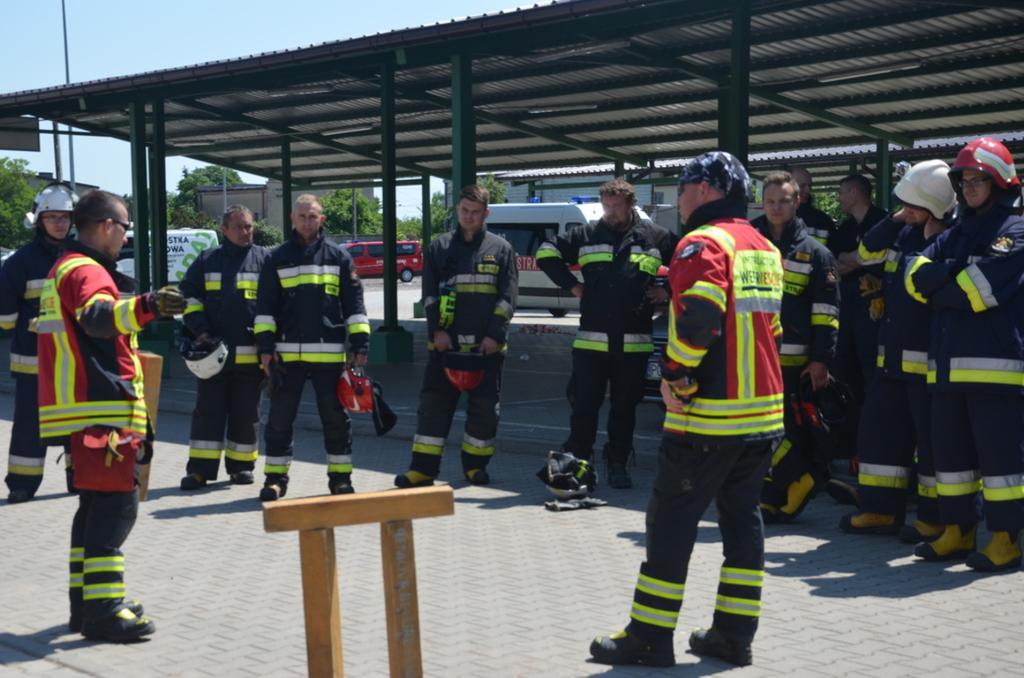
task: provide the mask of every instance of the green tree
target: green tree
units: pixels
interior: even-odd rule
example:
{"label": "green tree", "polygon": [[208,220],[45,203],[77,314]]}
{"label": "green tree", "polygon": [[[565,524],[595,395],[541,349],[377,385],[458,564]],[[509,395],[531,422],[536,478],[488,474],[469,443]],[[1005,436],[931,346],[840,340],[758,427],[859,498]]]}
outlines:
{"label": "green tree", "polygon": [[844,220],[845,216],[840,209],[836,192],[821,192],[813,194],[814,202],[814,206],[826,213],[838,224]]}
{"label": "green tree", "polygon": [[177,193],[171,195],[168,204],[171,213],[180,208],[190,208],[198,210],[197,187],[207,185],[221,185],[222,180],[229,186],[243,184],[241,178],[235,170],[213,166],[205,166],[191,170],[184,168],[177,186]]}
{"label": "green tree", "polygon": [[453,210],[445,206],[444,195],[441,191],[432,194],[430,201],[431,225],[431,230],[432,234],[440,234],[450,230],[450,226],[449,217],[453,217]]}
{"label": "green tree", "polygon": [[194,205],[173,205],[168,203],[168,223],[174,228],[216,228],[218,224],[214,219],[207,214],[201,211]]}
{"label": "green tree", "polygon": [[254,244],[266,247],[273,247],[282,243],[284,238],[282,230],[279,226],[274,226],[263,220],[259,220],[254,223]]}
{"label": "green tree", "polygon": [[35,193],[27,181],[33,175],[28,169],[28,161],[3,157],[0,161],[0,246],[7,248],[14,248],[30,240],[33,232],[23,227],[25,213],[31,210]]}
{"label": "green tree", "polygon": [[354,192],[356,198],[356,224],[359,237],[366,235],[381,235],[383,222],[380,203],[376,198],[368,198],[362,192],[349,189],[340,189],[320,197],[326,219],[325,226],[327,232],[335,234],[352,234],[352,197]]}
{"label": "green tree", "polygon": [[490,192],[490,203],[495,204],[501,204],[506,202],[507,190],[507,185],[497,180],[493,174],[487,174],[477,182]]}

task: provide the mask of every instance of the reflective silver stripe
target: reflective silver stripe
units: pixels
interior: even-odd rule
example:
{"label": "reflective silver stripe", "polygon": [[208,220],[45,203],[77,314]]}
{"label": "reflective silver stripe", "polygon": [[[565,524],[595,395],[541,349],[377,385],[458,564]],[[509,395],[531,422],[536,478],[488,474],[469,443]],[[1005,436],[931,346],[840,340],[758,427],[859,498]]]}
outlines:
{"label": "reflective silver stripe", "polygon": [[783,269],[800,273],[809,274],[812,272],[813,268],[811,263],[804,263],[792,261],[786,258],[783,262]]}
{"label": "reflective silver stripe", "polygon": [[476,335],[457,335],[457,340],[460,345],[471,345],[477,343],[477,339]]}
{"label": "reflective silver stripe", "polygon": [[888,249],[884,258],[888,261],[896,261],[900,258],[901,252],[898,250]]}
{"label": "reflective silver stripe", "polygon": [[579,340],[599,342],[604,343],[608,343],[608,337],[607,333],[578,330],[576,334],[575,338]]}
{"label": "reflective silver stripe", "polygon": [[647,619],[653,621],[656,625],[663,626],[670,624],[674,626],[678,618],[678,613],[665,611],[666,612],[657,611],[650,609],[640,609],[635,602],[631,610],[631,617],[638,619]]}
{"label": "reflective silver stripe", "polygon": [[1020,372],[1024,371],[1024,361],[1018,360],[994,358],[957,357],[950,360],[950,369],[978,370],[1008,372]]}
{"label": "reflective silver stripe", "polygon": [[41,457],[37,458],[33,457],[26,457],[13,454],[9,456],[9,464],[12,466],[39,467],[43,467],[45,464],[45,458]]}
{"label": "reflective silver stripe", "polygon": [[630,334],[628,333],[623,335],[623,339],[624,343],[652,343],[652,336],[649,334]]}
{"label": "reflective silver stripe", "polygon": [[741,327],[741,341],[739,342],[742,368],[742,377],[739,395],[741,399],[750,399],[754,397],[755,380],[751,370],[752,355],[755,354],[753,320],[750,316],[737,316],[737,320]]}
{"label": "reflective silver stripe", "polygon": [[195,440],[190,440],[189,446],[192,448],[219,451],[223,448],[223,441]]}
{"label": "reflective silver stripe", "polygon": [[226,442],[226,448],[238,452],[251,452],[257,449],[257,444],[243,444],[232,441],[229,438]]}
{"label": "reflective silver stripe", "polygon": [[723,567],[720,572],[720,580],[735,580],[734,584],[740,581],[749,583],[755,585],[763,585],[764,577],[764,572],[744,572],[740,571],[736,568],[725,568]]}
{"label": "reflective silver stripe", "polygon": [[586,246],[580,247],[578,254],[578,258],[592,254],[603,253],[614,253],[614,248],[610,245],[590,245]]}
{"label": "reflective silver stripe", "polygon": [[976,288],[982,300],[988,309],[998,306],[998,301],[994,296],[991,285],[987,279],[976,264],[970,264],[964,271]]}
{"label": "reflective silver stripe", "polygon": [[934,476],[919,475],[918,476],[918,481],[920,485],[926,487],[931,488],[935,488],[937,484],[936,477]]}
{"label": "reflective silver stripe", "polygon": [[816,238],[827,238],[829,235],[829,231],[824,229],[808,228],[807,230],[809,234]]}
{"label": "reflective silver stripe", "polygon": [[353,324],[360,323],[364,324],[369,323],[369,317],[365,314],[354,314],[346,317],[346,324],[350,325]]}
{"label": "reflective silver stripe", "polygon": [[512,304],[504,300],[500,299],[496,302],[496,307],[504,311],[510,315],[514,310]]}
{"label": "reflective silver stripe", "polygon": [[910,469],[906,467],[866,463],[860,462],[859,467],[860,474],[896,478],[908,478],[910,474]]}
{"label": "reflective silver stripe", "polygon": [[424,307],[430,306],[438,303],[437,297],[429,296],[423,298],[423,303]]}
{"label": "reflective silver stripe", "polygon": [[754,601],[747,603],[738,602],[737,600],[730,600],[718,595],[716,602],[716,608],[726,610],[736,610],[756,613],[760,612],[761,608],[760,604]]}
{"label": "reflective silver stripe", "polygon": [[416,434],[413,441],[414,443],[418,443],[426,445],[439,446],[444,446],[445,442],[445,438],[439,437],[428,436]]}
{"label": "reflective silver stripe", "polygon": [[[973,264],[984,259],[986,257],[982,256],[979,256],[975,255],[974,256],[970,256],[966,259],[968,264]],[[946,261],[950,261],[952,260],[948,260]]]}
{"label": "reflective silver stripe", "polygon": [[558,257],[562,257],[561,256],[560,252],[554,244],[548,242],[544,242],[539,246],[538,251],[545,250],[549,250],[555,253]]}
{"label": "reflective silver stripe", "polygon": [[[746,429],[762,429],[771,430],[770,427],[775,422],[762,420],[747,422],[741,422],[731,421],[723,423],[713,423],[696,418],[686,417],[685,416],[681,419],[672,418],[672,423],[694,429],[714,431],[716,430],[725,431],[735,430],[736,431],[742,431]],[[782,424],[780,420],[778,427],[781,430]]]}
{"label": "reflective silver stripe", "polygon": [[254,319],[254,324],[266,324],[277,325],[274,316],[270,315],[257,315]]}
{"label": "reflective silver stripe", "polygon": [[83,573],[89,573],[99,569],[114,568],[119,568],[123,570],[125,562],[123,556],[115,556],[107,558],[91,558],[84,560]]}
{"label": "reflective silver stripe", "polygon": [[240,272],[236,274],[236,281],[243,281],[258,282],[259,277],[259,273],[244,273]]}
{"label": "reflective silver stripe", "polygon": [[289,465],[292,460],[292,456],[265,456],[265,464],[267,465],[282,466]]}
{"label": "reflective silver stripe", "polygon": [[738,312],[747,313],[759,312],[770,313],[781,313],[781,301],[777,299],[762,297],[747,297],[735,299],[735,307]]}
{"label": "reflective silver stripe", "polygon": [[321,266],[319,265],[303,265],[278,269],[279,278],[289,278],[307,274],[322,275],[327,274],[340,276],[340,266],[334,265]]}
{"label": "reflective silver stripe", "polygon": [[18,311],[13,313],[4,315],[0,315],[0,323],[15,323],[19,314],[18,315]]}
{"label": "reflective silver stripe", "polygon": [[809,354],[809,346],[807,345],[791,344],[783,343],[780,348],[780,355],[801,356]]}
{"label": "reflective silver stripe", "polygon": [[652,593],[661,594],[666,597],[679,599],[685,594],[685,585],[681,584],[676,584],[655,579],[642,574],[638,576],[637,588]]}
{"label": "reflective silver stripe", "polygon": [[1002,476],[983,476],[982,481],[985,488],[993,489],[1000,488],[1012,488],[1024,485],[1024,474],[1010,474]]}
{"label": "reflective silver stripe", "polygon": [[18,364],[28,366],[38,366],[38,360],[37,356],[30,356],[13,353],[10,353],[10,362],[13,364]]}
{"label": "reflective silver stripe", "polygon": [[927,365],[928,370],[933,372],[937,370],[937,363],[935,360],[929,359]]}
{"label": "reflective silver stripe", "polygon": [[257,351],[257,347],[253,345],[251,346],[239,346],[235,348],[236,355],[255,355]]}
{"label": "reflective silver stripe", "polygon": [[463,442],[467,443],[475,447],[482,448],[493,446],[495,439],[484,440],[476,438],[468,434],[464,434],[463,438]]}
{"label": "reflective silver stripe", "polygon": [[292,353],[300,352],[303,353],[340,353],[344,352],[344,344],[338,343],[301,343],[281,342],[276,345],[276,351],[283,353],[287,352]]}
{"label": "reflective silver stripe", "polygon": [[202,300],[200,299],[190,297],[186,299],[186,306],[192,306],[197,305],[202,306],[204,305]]}
{"label": "reflective silver stripe", "polygon": [[814,303],[811,310],[812,314],[820,314],[829,315],[837,318],[839,314],[839,307],[830,304],[818,303]]}
{"label": "reflective silver stripe", "polygon": [[952,485],[972,482],[977,480],[981,477],[979,469],[956,472],[943,472],[937,471],[935,475],[937,482],[946,485]]}
{"label": "reflective silver stripe", "polygon": [[327,454],[327,460],[329,464],[352,464],[352,454],[337,455],[333,454]]}
{"label": "reflective silver stripe", "polygon": [[927,352],[923,351],[918,351],[904,350],[902,353],[902,360],[906,362],[924,364],[927,362]]}
{"label": "reflective silver stripe", "polygon": [[497,280],[497,276],[492,274],[459,274],[449,279],[449,284],[496,284]]}
{"label": "reflective silver stripe", "polygon": [[213,272],[207,273],[204,276],[205,281],[210,282],[212,281],[219,282],[222,280],[222,274],[218,272]]}

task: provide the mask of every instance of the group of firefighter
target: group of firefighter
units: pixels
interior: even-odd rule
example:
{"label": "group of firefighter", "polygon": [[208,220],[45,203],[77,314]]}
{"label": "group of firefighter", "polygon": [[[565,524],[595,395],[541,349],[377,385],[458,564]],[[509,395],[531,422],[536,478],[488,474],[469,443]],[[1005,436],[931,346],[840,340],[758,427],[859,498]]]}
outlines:
{"label": "group of firefighter", "polygon": [[[963,148],[952,167],[933,159],[910,166],[893,191],[900,207],[890,214],[872,205],[872,183],[857,173],[842,180],[837,197],[846,219],[838,225],[813,205],[808,171],[772,172],[763,179],[763,216],[746,222],[751,180],[741,162],[719,150],[692,159],[680,172],[678,196],[683,239],[641,217],[632,185],[618,178],[600,187],[604,218],[551,237],[536,252],[537,265],[555,284],[580,299],[580,324],[572,346],[569,436],[539,475],[562,500],[585,499],[597,489],[597,418],[607,391],[611,400],[602,470],[611,488],[629,488],[636,408],[643,396],[655,314],[667,305],[668,340],[659,361],[666,421],[647,522],[647,548],[626,630],[594,641],[590,652],[599,662],[674,664],[672,641],[699,519],[715,498],[725,550],[713,625],[690,636],[691,649],[741,665],[751,663],[764,574],[763,522],[791,522],[829,482],[830,460],[854,455],[860,486],[847,494],[859,510],[840,522],[845,533],[898,534],[925,560],[963,558],[977,571],[1018,569],[1024,513],[1024,234],[1020,185],[1010,153],[999,141],[982,137]],[[361,282],[348,253],[325,238],[323,208],[315,195],[300,195],[293,207],[291,237],[272,251],[253,243],[253,213],[231,205],[222,218],[223,245],[200,253],[178,285],[139,295],[115,266],[130,222],[122,199],[97,189],[79,199],[63,184],[43,188],[26,220],[36,237],[10,257],[0,273],[0,328],[14,328],[10,360],[17,386],[8,471],[9,503],[29,501],[40,486],[47,444],[69,449],[68,489],[79,494],[69,561],[70,628],[91,638],[124,643],[152,633],[155,627],[138,602],[125,597],[122,546],[138,513],[136,469],[153,451],[135,335],[156,318],[182,317],[182,355],[199,380],[182,491],[196,490],[217,479],[222,456],[231,484],[254,484],[261,393],[268,392],[262,502],[285,496],[293,454],[293,428],[306,380],[312,382],[323,432],[330,494],[353,493],[350,411],[374,411],[381,432],[382,392],[363,373],[371,338]],[[517,296],[516,256],[509,242],[487,231],[489,193],[475,184],[459,192],[453,228],[425,247],[422,282],[428,349],[408,470],[394,478],[399,489],[433,484],[462,394],[468,405],[460,458],[465,482],[486,486],[497,437],[502,367]],[[982,514],[991,534],[987,546],[976,549],[977,525]],[[904,525],[908,501],[916,503],[916,521]]]}

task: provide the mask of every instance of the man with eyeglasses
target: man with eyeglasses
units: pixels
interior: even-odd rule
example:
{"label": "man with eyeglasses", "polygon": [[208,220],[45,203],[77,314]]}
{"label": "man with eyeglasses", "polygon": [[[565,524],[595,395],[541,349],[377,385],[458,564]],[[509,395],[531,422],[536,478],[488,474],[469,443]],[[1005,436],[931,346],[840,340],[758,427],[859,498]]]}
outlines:
{"label": "man with eyeglasses", "polygon": [[[0,329],[14,330],[10,348],[10,368],[15,381],[15,403],[9,451],[8,472],[5,479],[9,492],[8,503],[20,503],[32,499],[40,486],[44,471],[46,447],[40,440],[37,410],[38,404],[36,335],[29,327],[39,314],[39,301],[47,274],[61,253],[59,245],[67,237],[71,227],[72,211],[78,198],[68,186],[56,182],[43,188],[35,198],[32,211],[26,214],[25,227],[35,231],[32,240],[12,254],[0,271]],[[68,476],[68,492],[73,491]],[[70,458],[65,456],[66,463],[70,465]]]}
{"label": "man with eyeglasses", "polygon": [[[1024,274],[1024,219],[1020,215],[1021,186],[1010,151],[996,139],[983,137],[969,143],[959,152],[949,176],[961,205],[960,221],[908,261],[904,281],[912,298],[931,307],[932,317],[926,381],[931,398],[932,446],[939,517],[944,526],[941,536],[917,546],[914,554],[926,560],[946,560],[966,557],[966,565],[980,572],[1018,571],[1022,560],[1020,534],[1024,524]],[[991,537],[984,549],[975,550],[978,517],[976,499],[980,490],[984,500],[984,516]]]}
{"label": "man with eyeglasses", "polygon": [[40,436],[45,440],[70,440],[75,486],[79,496],[79,506],[72,523],[69,568],[70,629],[90,639],[112,642],[132,642],[156,630],[136,601],[125,600],[124,557],[120,549],[134,525],[138,509],[136,466],[149,455],[151,430],[144,395],[143,375],[134,336],[153,320],[183,312],[186,300],[173,286],[135,296],[135,281],[117,271],[116,261],[130,227],[126,206],[118,196],[94,189],[75,206],[74,219],[80,239],[69,242],[44,281],[38,323]]}

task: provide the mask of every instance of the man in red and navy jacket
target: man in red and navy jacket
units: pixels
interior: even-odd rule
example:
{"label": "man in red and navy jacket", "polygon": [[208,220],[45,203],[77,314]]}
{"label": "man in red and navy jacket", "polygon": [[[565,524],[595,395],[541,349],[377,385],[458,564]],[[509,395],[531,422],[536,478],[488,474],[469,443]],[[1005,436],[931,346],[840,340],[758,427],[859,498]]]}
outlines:
{"label": "man in red and navy jacket", "polygon": [[662,359],[662,393],[667,409],[654,489],[647,513],[647,559],[641,566],[628,625],[624,631],[594,640],[589,651],[599,663],[673,666],[673,634],[683,599],[688,567],[700,520],[711,500],[716,499],[725,555],[712,627],[691,633],[690,646],[696,654],[715,656],[738,666],[752,663],[751,644],[760,615],[764,562],[763,526],[758,505],[762,482],[774,442],[783,435],[783,385],[778,352],[782,330],[779,317],[784,290],[781,253],[745,220],[750,181],[744,166],[730,154],[718,151],[699,156],[685,165],[680,178],[678,206],[688,234],[679,242],[669,272],[671,288],[669,338]]}

